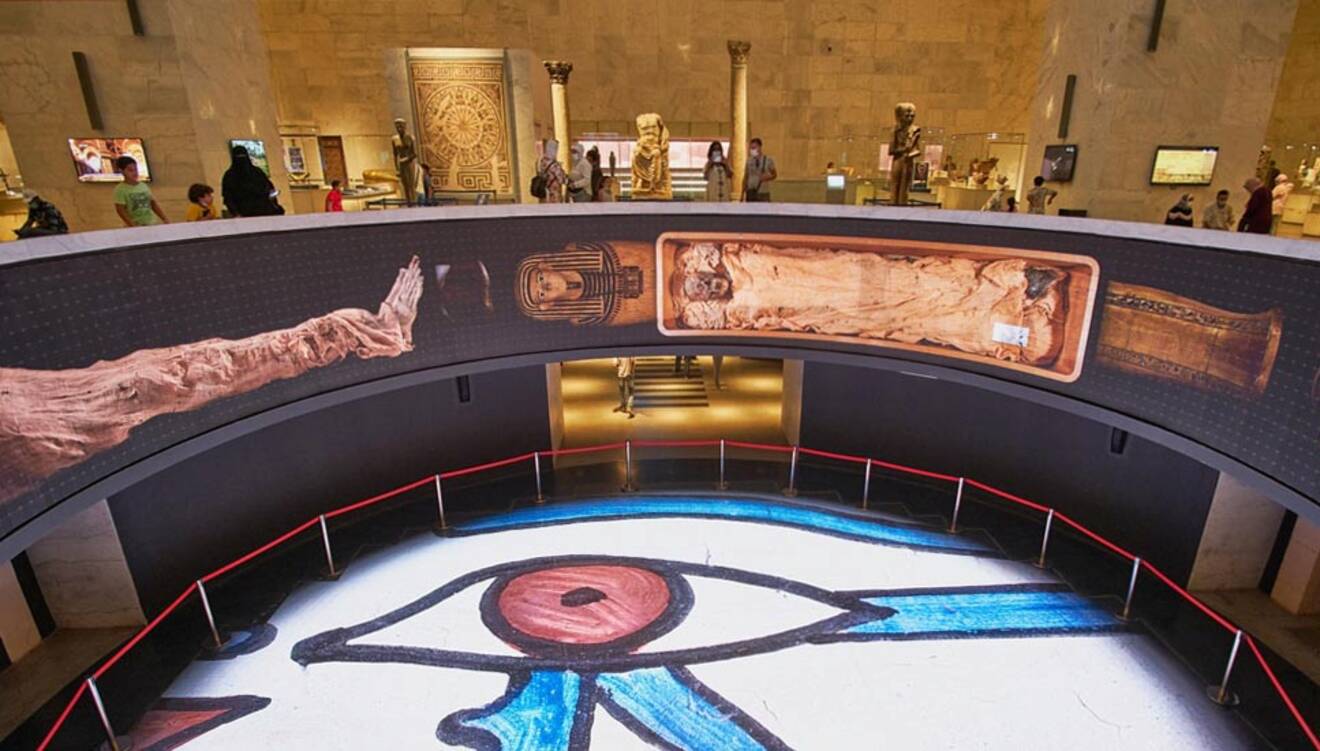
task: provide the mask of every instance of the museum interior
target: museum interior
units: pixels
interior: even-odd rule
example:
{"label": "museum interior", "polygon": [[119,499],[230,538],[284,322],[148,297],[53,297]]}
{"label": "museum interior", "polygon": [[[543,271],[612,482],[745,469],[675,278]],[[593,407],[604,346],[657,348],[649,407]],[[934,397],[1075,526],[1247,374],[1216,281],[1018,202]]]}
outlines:
{"label": "museum interior", "polygon": [[1320,749],[1320,112],[1320,0],[849,0],[390,0],[11,0],[0,3],[0,749],[788,749],[841,748]]}

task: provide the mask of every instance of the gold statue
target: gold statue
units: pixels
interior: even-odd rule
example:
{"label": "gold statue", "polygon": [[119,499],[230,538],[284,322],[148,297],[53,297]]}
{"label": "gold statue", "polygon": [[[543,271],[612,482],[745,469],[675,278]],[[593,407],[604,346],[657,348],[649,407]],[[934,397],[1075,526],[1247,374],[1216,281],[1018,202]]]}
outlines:
{"label": "gold statue", "polygon": [[648,113],[637,116],[636,121],[638,137],[631,164],[632,172],[632,190],[631,195],[633,200],[668,200],[672,198],[672,189],[669,162],[669,132],[658,114]]}
{"label": "gold statue", "polygon": [[392,138],[394,164],[402,189],[402,196],[409,206],[417,203],[418,161],[416,144],[414,138],[407,132],[405,119],[395,118],[394,123],[396,134]]}
{"label": "gold statue", "polygon": [[891,205],[896,206],[908,206],[908,192],[913,178],[916,160],[921,154],[921,129],[915,126],[916,108],[913,103],[903,102],[896,105],[895,112],[896,124],[890,144],[890,154],[892,158],[890,177]]}

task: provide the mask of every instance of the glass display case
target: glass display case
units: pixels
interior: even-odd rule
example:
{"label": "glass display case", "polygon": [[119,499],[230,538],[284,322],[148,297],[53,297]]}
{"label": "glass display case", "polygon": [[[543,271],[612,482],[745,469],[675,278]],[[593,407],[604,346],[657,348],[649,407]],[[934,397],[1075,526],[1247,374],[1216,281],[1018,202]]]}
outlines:
{"label": "glass display case", "polygon": [[985,132],[956,134],[948,137],[944,163],[951,184],[972,187],[994,186],[999,176],[1007,176],[1012,187],[1016,188],[1022,186],[1026,168],[1026,135],[1022,133]]}

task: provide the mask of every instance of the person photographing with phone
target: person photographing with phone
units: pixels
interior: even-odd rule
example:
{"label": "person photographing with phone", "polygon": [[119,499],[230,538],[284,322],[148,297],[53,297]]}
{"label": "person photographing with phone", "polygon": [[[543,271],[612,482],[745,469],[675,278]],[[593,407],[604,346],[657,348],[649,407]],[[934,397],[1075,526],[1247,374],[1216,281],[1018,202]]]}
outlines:
{"label": "person photographing with phone", "polygon": [[708,152],[708,158],[703,170],[706,183],[705,201],[713,202],[730,202],[733,171],[724,156],[722,145],[719,141],[711,142]]}

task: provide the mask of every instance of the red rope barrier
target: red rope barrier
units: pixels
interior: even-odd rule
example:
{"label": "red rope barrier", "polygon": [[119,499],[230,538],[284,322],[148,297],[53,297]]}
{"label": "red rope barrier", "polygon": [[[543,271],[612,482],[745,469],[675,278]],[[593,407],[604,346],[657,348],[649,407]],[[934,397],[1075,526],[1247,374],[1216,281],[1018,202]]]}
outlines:
{"label": "red rope barrier", "polygon": [[524,454],[502,460],[487,463],[449,471],[443,472],[439,475],[442,480],[459,477],[479,472],[529,460],[533,458],[535,452],[529,452]]}
{"label": "red rope barrier", "polygon": [[78,688],[37,748],[37,751],[45,751],[55,736],[61,728],[75,706],[86,690],[86,681],[79,684]]}
{"label": "red rope barrier", "polygon": [[772,451],[782,453],[791,453],[793,447],[774,444],[766,444],[728,440],[725,446],[732,447],[745,448]]}
{"label": "red rope barrier", "polygon": [[239,558],[201,577],[203,582],[208,582],[255,558],[317,524],[320,519],[312,518],[277,538]]}
{"label": "red rope barrier", "polygon": [[631,443],[635,447],[711,447],[719,445],[719,440],[635,440]]}
{"label": "red rope barrier", "polygon": [[[326,518],[334,518],[374,504],[440,479],[454,478],[529,460],[535,456],[536,451],[501,460],[440,473],[333,510],[325,514]],[[92,675],[98,679],[119,661],[183,603],[197,588],[195,581],[97,669]],[[874,466],[955,483],[960,477],[863,457],[800,447],[799,452],[814,456],[856,463],[870,462]],[[280,536],[202,577],[202,582],[210,582],[289,540],[317,524],[319,519],[314,517]],[[1315,748],[1320,751],[1319,741],[1268,664],[1252,637],[1244,633],[1250,648],[1281,698]],[[1142,559],[1141,566],[1219,625],[1231,632],[1238,631],[1234,625],[1184,589],[1147,561]],[[1055,512],[1059,519],[1088,538],[1128,560],[1133,560],[1135,556],[1062,513]],[[1011,502],[1046,514],[1050,508],[970,478],[964,478],[967,484]],[[38,747],[38,751],[45,751],[85,692],[86,682],[77,689]],[[637,447],[709,447],[719,445],[719,440],[643,440],[633,442]],[[575,448],[538,452],[546,456],[560,456],[623,449],[625,442]],[[794,451],[792,446],[728,440],[724,443],[729,447],[788,453]]]}
{"label": "red rope barrier", "polygon": [[433,482],[436,475],[430,475],[414,482],[357,502],[338,508],[326,513],[325,518],[330,519],[366,507],[395,496]]}
{"label": "red rope barrier", "polygon": [[165,617],[174,612],[196,589],[197,585],[193,582],[172,602],[122,646],[92,674],[94,678],[100,678],[147,635],[156,628]]}
{"label": "red rope barrier", "polygon": [[1061,512],[1056,512],[1056,518],[1063,522],[1092,540],[1130,561],[1136,557],[1131,553],[1090,530]]}
{"label": "red rope barrier", "polygon": [[1048,513],[1050,509],[1043,505],[1006,492],[971,478],[965,478],[966,485],[967,484],[1010,501],[1033,509],[1044,513]]}
{"label": "red rope barrier", "polygon": [[605,444],[583,447],[563,449],[556,449],[540,452],[546,456],[561,456],[622,449],[625,445],[624,441],[616,443]]}
{"label": "red rope barrier", "polygon": [[1237,627],[1177,584],[1160,570],[1143,559],[1141,563],[1142,568],[1146,569],[1181,596],[1229,632],[1237,632]]}
{"label": "red rope barrier", "polygon": [[1310,727],[1269,665],[1251,635],[1244,633],[1245,639],[1255,658],[1292,715],[1314,748],[1320,751],[1320,740]]}

